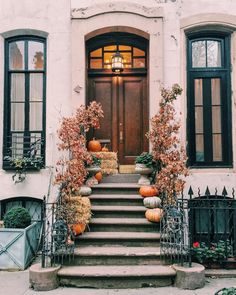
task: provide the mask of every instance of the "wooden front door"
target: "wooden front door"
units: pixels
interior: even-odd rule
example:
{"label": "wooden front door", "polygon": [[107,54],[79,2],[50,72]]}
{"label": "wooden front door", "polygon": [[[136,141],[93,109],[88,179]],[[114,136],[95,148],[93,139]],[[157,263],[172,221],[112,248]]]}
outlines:
{"label": "wooden front door", "polygon": [[88,102],[95,100],[101,103],[104,111],[104,117],[101,121],[101,128],[93,132],[93,136],[105,143],[107,143],[110,150],[118,152],[119,164],[134,164],[135,158],[144,151],[148,151],[148,143],[145,134],[148,130],[148,112],[147,91],[146,76],[139,75],[141,76],[117,76],[95,77],[88,77]]}

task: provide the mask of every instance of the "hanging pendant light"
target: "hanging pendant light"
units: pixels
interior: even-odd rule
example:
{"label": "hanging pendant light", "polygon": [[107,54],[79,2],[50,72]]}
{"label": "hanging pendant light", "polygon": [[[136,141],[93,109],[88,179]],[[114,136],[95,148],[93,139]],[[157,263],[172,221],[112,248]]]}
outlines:
{"label": "hanging pendant light", "polygon": [[124,59],[122,55],[121,55],[119,51],[118,51],[112,56],[111,61],[112,67],[112,71],[118,73],[122,72],[124,69]]}

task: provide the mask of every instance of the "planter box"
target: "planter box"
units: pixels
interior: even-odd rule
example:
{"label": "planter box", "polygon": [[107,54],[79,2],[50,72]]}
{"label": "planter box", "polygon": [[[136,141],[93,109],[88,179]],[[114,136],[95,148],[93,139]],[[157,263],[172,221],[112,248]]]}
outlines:
{"label": "planter box", "polygon": [[21,229],[1,228],[0,231],[0,269],[5,270],[9,269],[16,270],[24,270],[28,266],[35,256],[39,245],[39,241],[41,224],[40,222],[35,222],[25,229]]}

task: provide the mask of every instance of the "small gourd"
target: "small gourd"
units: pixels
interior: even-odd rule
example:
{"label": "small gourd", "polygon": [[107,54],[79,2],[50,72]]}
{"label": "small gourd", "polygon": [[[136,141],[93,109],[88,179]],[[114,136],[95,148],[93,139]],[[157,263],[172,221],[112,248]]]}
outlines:
{"label": "small gourd", "polygon": [[140,193],[142,197],[150,197],[154,196],[158,194],[158,192],[155,186],[141,186],[139,192]]}
{"label": "small gourd", "polygon": [[83,233],[85,231],[86,225],[87,224],[80,223],[76,223],[78,224],[73,224],[71,228],[74,235],[76,236]]}
{"label": "small gourd", "polygon": [[93,140],[89,141],[88,146],[88,150],[91,152],[100,152],[101,150],[101,144],[97,139],[96,141],[94,137]]}
{"label": "small gourd", "polygon": [[91,195],[92,191],[92,189],[90,187],[86,186],[81,186],[81,187],[78,192],[79,194],[83,196],[87,196]]}
{"label": "small gourd", "polygon": [[101,151],[104,152],[108,152],[110,150],[106,147],[106,143],[102,148]]}
{"label": "small gourd", "polygon": [[163,215],[163,210],[159,208],[154,208],[156,209],[149,209],[145,212],[145,216],[148,221],[155,222],[160,222],[161,219]]}
{"label": "small gourd", "polygon": [[145,207],[153,209],[153,208],[157,208],[160,207],[161,203],[161,199],[158,197],[155,196],[151,197],[147,197],[143,199],[143,203]]}
{"label": "small gourd", "polygon": [[101,172],[100,171],[96,173],[95,176],[95,177],[99,183],[102,179],[102,177],[103,177]]}

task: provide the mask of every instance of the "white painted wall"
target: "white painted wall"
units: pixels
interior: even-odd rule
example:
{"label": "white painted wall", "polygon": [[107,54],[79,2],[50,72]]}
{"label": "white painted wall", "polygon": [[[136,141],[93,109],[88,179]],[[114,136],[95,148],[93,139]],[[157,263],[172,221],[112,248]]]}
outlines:
{"label": "white painted wall", "polygon": [[[55,140],[60,115],[59,110],[63,114],[71,114],[71,28],[70,13],[70,4],[68,0],[53,1],[49,0],[34,1],[30,0],[0,0],[0,69],[1,73],[0,84],[0,149],[2,152],[3,108],[3,99],[4,91],[3,87],[4,65],[4,38],[1,34],[17,29],[26,29],[43,31],[48,33],[47,42],[47,81],[46,106],[47,110],[46,119],[46,166],[53,166],[57,155]],[[12,180],[12,172],[7,172],[1,170],[2,160],[2,153],[0,153],[0,199],[18,196],[27,196],[41,198],[47,193],[49,180],[50,168],[43,169],[39,172],[31,173],[27,173],[27,179],[22,183],[15,185]]]}
{"label": "white painted wall", "polygon": [[[48,167],[54,164],[57,157],[56,146],[56,133],[60,112],[66,115],[71,114],[75,108],[85,101],[85,36],[92,31],[109,26],[128,26],[142,30],[150,35],[150,61],[149,79],[150,113],[151,117],[158,109],[159,91],[161,85],[170,86],[174,83],[180,83],[184,89],[184,93],[176,104],[177,110],[182,112],[181,118],[183,127],[181,131],[182,143],[186,144],[186,94],[185,29],[194,26],[204,24],[222,24],[236,29],[236,1],[230,0],[218,0],[216,5],[216,0],[129,0],[125,1],[119,0],[41,0],[39,4],[34,0],[0,0],[0,34],[16,29],[33,29],[48,32],[47,47],[47,130],[46,163]],[[3,171],[0,166],[0,199],[17,196],[30,196],[40,198],[47,193],[50,169],[45,169],[37,173],[29,173],[25,183],[14,185],[11,179],[11,173]],[[230,190],[236,182],[235,169],[235,161],[233,169],[196,169],[191,171],[188,181],[194,188],[208,184],[212,188],[217,185],[220,191],[225,184]],[[233,130],[236,129],[235,111],[236,101],[235,97],[236,57],[236,36],[235,32],[232,36],[232,100]],[[3,99],[3,80],[0,78],[0,149],[2,149]],[[4,69],[4,38],[0,36],[0,76],[3,77]],[[235,155],[236,139],[233,135],[234,159]],[[76,86],[81,87],[79,94],[73,90]],[[2,161],[0,152],[0,165]]]}

